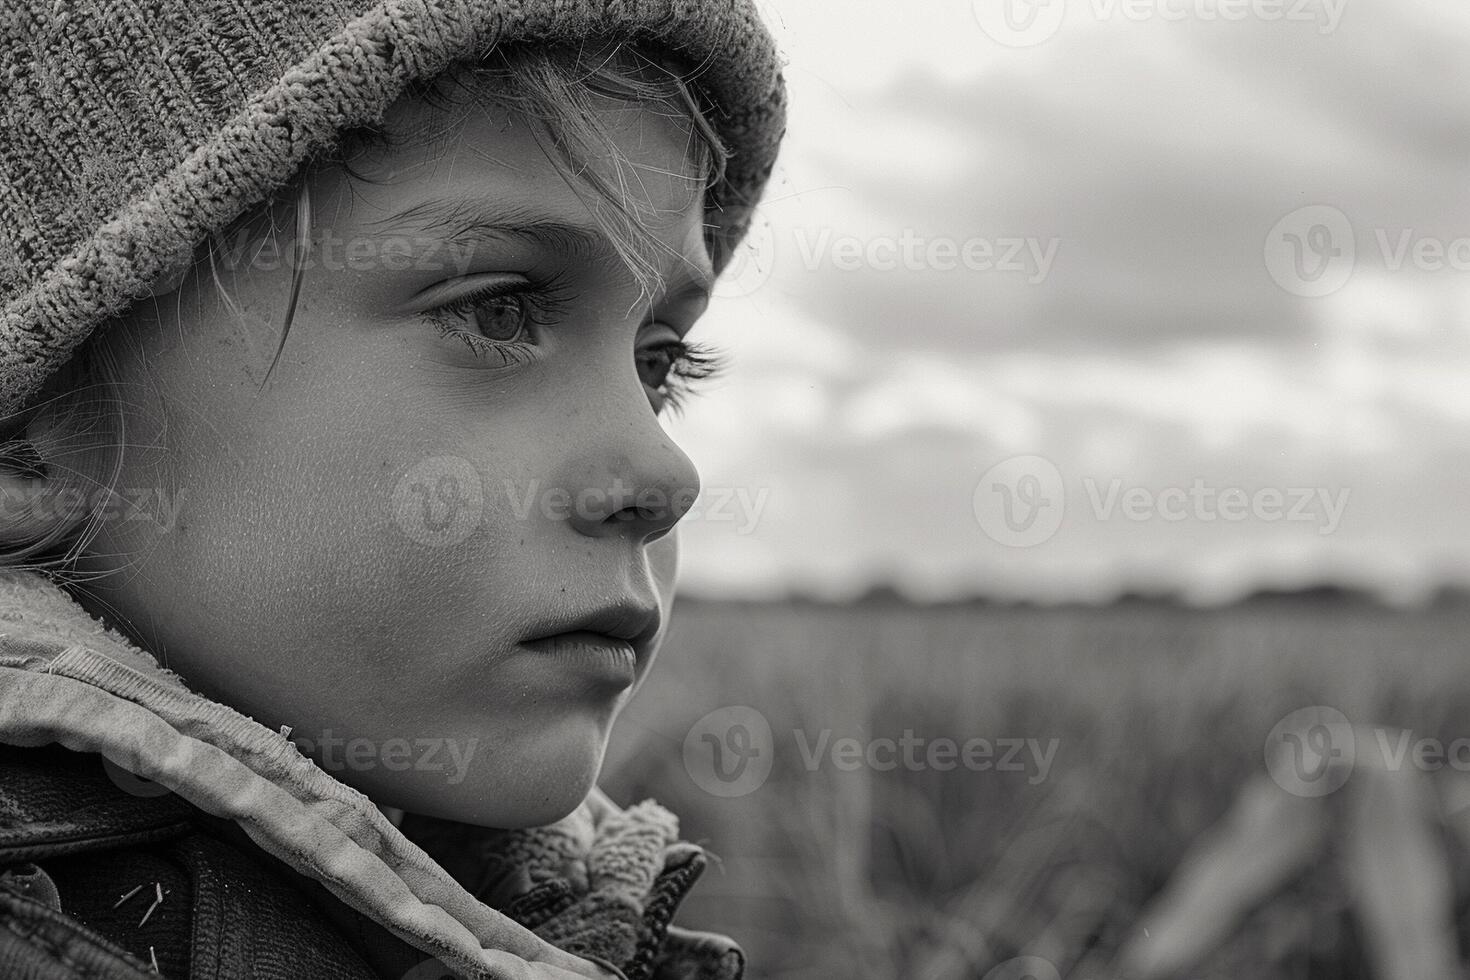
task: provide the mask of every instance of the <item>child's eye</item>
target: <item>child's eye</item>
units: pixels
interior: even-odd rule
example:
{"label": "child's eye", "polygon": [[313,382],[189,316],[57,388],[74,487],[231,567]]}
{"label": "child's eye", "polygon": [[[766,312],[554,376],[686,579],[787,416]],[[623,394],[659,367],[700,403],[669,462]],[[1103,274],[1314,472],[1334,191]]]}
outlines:
{"label": "child's eye", "polygon": [[671,370],[683,354],[683,343],[668,343],[652,349],[640,351],[636,358],[640,377],[644,384],[653,389],[661,389],[666,385]]}
{"label": "child's eye", "polygon": [[650,393],[650,402],[657,413],[665,408],[680,409],[701,383],[717,375],[725,366],[725,359],[723,355],[709,347],[689,343],[681,339],[656,344],[640,349],[635,356],[638,372],[641,380]]}
{"label": "child's eye", "polygon": [[475,305],[473,312],[476,327],[481,335],[491,340],[509,342],[519,340],[526,329],[528,320],[527,301],[521,293],[491,297]]}
{"label": "child's eye", "polygon": [[461,340],[477,356],[487,355],[499,357],[502,364],[526,359],[537,342],[538,327],[556,323],[567,301],[555,283],[534,284],[528,281],[517,281],[498,282],[429,311],[427,315],[443,335]]}

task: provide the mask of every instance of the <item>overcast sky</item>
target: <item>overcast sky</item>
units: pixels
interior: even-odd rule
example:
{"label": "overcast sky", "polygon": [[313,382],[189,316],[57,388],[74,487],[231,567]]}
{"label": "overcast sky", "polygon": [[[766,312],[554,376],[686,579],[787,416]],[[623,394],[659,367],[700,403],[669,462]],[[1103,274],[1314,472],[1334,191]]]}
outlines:
{"label": "overcast sky", "polygon": [[735,355],[730,374],[671,426],[701,468],[707,494],[685,527],[684,586],[699,594],[762,595],[792,587],[842,595],[887,578],[916,593],[1102,599],[1128,588],[1173,588],[1195,602],[1224,601],[1258,587],[1349,582],[1410,602],[1444,582],[1470,583],[1470,64],[1470,17],[1457,0],[1013,0],[929,0],[777,0],[765,4],[790,60],[791,134],[756,231],[698,333]]}

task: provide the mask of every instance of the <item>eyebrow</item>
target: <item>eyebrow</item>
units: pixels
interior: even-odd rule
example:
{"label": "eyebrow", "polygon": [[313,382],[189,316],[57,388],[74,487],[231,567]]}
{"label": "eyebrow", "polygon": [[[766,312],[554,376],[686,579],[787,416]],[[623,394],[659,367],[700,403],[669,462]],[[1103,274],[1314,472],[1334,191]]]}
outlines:
{"label": "eyebrow", "polygon": [[[521,207],[497,209],[486,199],[469,196],[420,201],[390,215],[365,222],[367,226],[401,231],[400,226],[407,224],[418,234],[431,235],[452,246],[466,248],[504,243],[508,240],[518,240],[569,256],[574,261],[588,264],[604,272],[614,273],[625,271],[626,267],[605,231],[594,225],[583,225]],[[669,299],[707,298],[713,289],[714,272],[707,262],[691,263],[686,260],[682,264],[688,273],[688,283],[667,292]]]}

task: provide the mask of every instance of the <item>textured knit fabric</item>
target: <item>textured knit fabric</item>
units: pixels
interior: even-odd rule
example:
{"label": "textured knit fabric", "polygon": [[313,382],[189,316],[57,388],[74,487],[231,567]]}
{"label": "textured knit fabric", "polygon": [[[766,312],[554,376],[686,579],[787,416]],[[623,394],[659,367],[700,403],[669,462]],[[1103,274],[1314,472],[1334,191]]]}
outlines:
{"label": "textured knit fabric", "polygon": [[623,812],[599,793],[553,827],[517,832],[501,851],[525,871],[525,881],[505,894],[510,897],[576,862],[591,874],[579,908],[556,908],[560,919],[541,935],[478,899],[449,871],[392,825],[368,799],[319,768],[282,735],[189,690],[180,679],[98,620],[37,572],[0,571],[0,743],[24,747],[57,744],[77,751],[99,753],[121,769],[162,785],[206,813],[235,821],[259,847],[328,890],[339,901],[423,952],[472,980],[520,980],[523,962],[552,964],[590,978],[598,975],[589,964],[552,943],[572,939],[584,956],[632,954],[630,925],[645,919],[644,898],[677,839],[677,823],[668,811],[649,801]]}
{"label": "textured knit fabric", "polygon": [[499,43],[568,43],[618,39],[662,54],[686,66],[731,154],[727,178],[710,192],[717,269],[725,264],[770,173],[784,125],[784,90],[774,47],[750,0],[2,0],[0,15],[0,413],[20,407],[100,323],[121,312],[154,282],[181,269],[197,245],[291,180],[310,154],[334,144],[344,129],[374,123],[411,82],[434,78],[453,62],[473,59]]}

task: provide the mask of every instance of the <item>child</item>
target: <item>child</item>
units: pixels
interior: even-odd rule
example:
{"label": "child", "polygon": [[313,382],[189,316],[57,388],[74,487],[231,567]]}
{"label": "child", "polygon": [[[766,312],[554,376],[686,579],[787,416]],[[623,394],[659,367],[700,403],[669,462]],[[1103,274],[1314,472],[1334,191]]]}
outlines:
{"label": "child", "polygon": [[730,940],[669,925],[706,859],[657,803],[619,809],[594,787],[612,723],[648,670],[667,625],[676,560],[674,528],[698,492],[698,476],[658,420],[716,365],[688,335],[768,176],[783,127],[783,87],[770,39],[747,2],[488,0],[16,0],[3,16],[0,273],[0,977],[739,978],[744,957]]}

